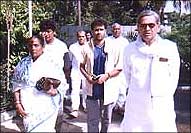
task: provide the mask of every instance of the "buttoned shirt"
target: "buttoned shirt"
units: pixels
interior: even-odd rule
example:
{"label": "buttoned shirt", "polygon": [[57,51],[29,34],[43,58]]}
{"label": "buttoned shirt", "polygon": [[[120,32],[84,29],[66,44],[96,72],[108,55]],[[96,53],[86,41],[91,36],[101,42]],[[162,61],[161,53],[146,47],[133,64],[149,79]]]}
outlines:
{"label": "buttoned shirt", "polygon": [[[106,53],[105,69],[105,73],[112,71],[114,69],[122,69],[122,61],[120,57],[121,56],[123,56],[120,54],[120,50],[115,48],[111,41],[107,39],[105,39],[105,44],[104,53]],[[118,87],[117,89],[115,82],[116,84],[116,77],[113,77],[104,82],[104,103],[105,105],[116,101],[118,97]],[[83,58],[82,63],[86,65],[86,69],[87,73],[91,74],[93,73],[94,61],[94,45],[92,41],[91,40],[88,47],[84,47],[84,48],[82,51]],[[92,88],[92,84],[90,84],[86,79],[86,85],[87,95],[92,96],[93,93]]]}

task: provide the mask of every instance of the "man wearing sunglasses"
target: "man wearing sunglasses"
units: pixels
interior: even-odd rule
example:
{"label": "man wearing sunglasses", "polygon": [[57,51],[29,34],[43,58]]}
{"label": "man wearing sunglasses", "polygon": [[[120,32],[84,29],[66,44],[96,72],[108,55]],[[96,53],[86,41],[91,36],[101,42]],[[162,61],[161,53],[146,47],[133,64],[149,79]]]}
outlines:
{"label": "man wearing sunglasses", "polygon": [[162,39],[157,33],[159,32],[160,28],[160,17],[155,11],[147,10],[140,13],[137,22],[138,36],[136,41],[131,43],[126,47],[124,51],[123,62],[123,68],[128,86],[129,89],[126,101],[124,117],[121,126],[123,132],[177,132],[175,120],[176,116],[174,109],[174,103],[173,96],[177,87],[179,75],[180,60],[178,51],[176,43],[173,42],[166,39]]}

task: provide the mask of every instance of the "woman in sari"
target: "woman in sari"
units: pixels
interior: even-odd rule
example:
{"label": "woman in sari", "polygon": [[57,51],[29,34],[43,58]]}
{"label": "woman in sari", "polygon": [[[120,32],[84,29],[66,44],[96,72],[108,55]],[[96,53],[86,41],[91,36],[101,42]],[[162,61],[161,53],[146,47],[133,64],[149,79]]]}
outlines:
{"label": "woman in sari", "polygon": [[[62,87],[65,86],[65,82],[62,82],[63,77],[63,73],[59,72],[55,64],[53,59],[43,53],[44,45],[44,40],[41,36],[37,35],[33,35],[32,37],[27,40],[27,47],[29,51],[29,55],[21,60],[17,65],[14,71],[13,78],[13,91],[15,99],[16,112],[19,116],[23,118],[23,122],[26,132],[55,132],[55,125],[58,113],[58,110],[62,100],[61,94],[63,93]],[[61,80],[61,84],[58,88],[54,88],[47,91],[39,90],[37,89],[36,84],[37,81],[43,77],[49,77]]]}

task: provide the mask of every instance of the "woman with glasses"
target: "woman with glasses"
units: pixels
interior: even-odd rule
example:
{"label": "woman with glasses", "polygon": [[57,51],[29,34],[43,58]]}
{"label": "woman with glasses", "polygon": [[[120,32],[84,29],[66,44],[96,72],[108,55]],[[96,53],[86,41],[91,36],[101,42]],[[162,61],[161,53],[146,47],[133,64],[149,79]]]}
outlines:
{"label": "woman with glasses", "polygon": [[124,65],[123,68],[128,86],[129,89],[126,101],[124,117],[121,126],[123,132],[176,132],[177,130],[175,121],[176,115],[174,109],[174,103],[173,96],[177,87],[178,80],[179,76],[179,71],[180,61],[176,43],[170,41],[162,38],[157,34],[160,29],[160,19],[159,15],[155,11],[147,10],[140,13],[137,23],[138,33],[139,34],[136,41],[133,42],[126,46],[123,58]]}

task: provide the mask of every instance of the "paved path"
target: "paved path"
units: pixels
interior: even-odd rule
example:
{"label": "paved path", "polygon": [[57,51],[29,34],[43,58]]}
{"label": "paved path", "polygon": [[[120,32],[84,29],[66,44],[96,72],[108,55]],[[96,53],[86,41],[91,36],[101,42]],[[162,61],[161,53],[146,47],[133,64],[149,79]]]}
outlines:
{"label": "paved path", "polygon": [[[191,132],[191,126],[190,119],[191,121],[190,110],[190,90],[188,94],[188,92],[181,92],[180,94],[176,93],[179,95],[175,95],[175,107],[177,119],[176,120],[178,131],[179,132]],[[69,118],[66,112],[60,119],[56,129],[57,129],[58,132],[87,132],[86,117],[86,113],[85,113],[82,111],[80,111],[80,114],[78,118],[73,119],[69,119]],[[5,112],[1,113],[1,132],[19,132],[23,129],[21,120],[19,117],[15,117],[15,111],[8,111],[10,112]],[[118,132],[120,131],[119,128],[123,116],[118,114],[119,113],[113,113],[112,123],[110,129],[109,127],[109,131],[114,132]]]}
{"label": "paved path", "polygon": [[[64,115],[61,119],[56,128],[58,132],[87,132],[86,117],[86,113],[80,111],[79,116],[78,118],[70,119],[66,113],[64,113]],[[10,117],[10,119],[9,119],[2,121],[1,122],[1,132],[21,132],[23,128],[21,119],[18,117],[13,117],[12,119],[10,115],[7,115],[11,113],[9,112],[5,117],[9,118]],[[190,125],[190,113],[188,112],[184,112],[176,111],[177,117],[177,123],[178,131],[181,132],[191,132]],[[119,132],[120,130],[119,125],[120,127],[120,123],[123,117],[122,115],[115,113],[114,114],[112,119],[112,123],[109,129],[109,132]],[[5,115],[5,114],[6,113],[2,114]]]}
{"label": "paved path", "polygon": [[[87,132],[86,115],[86,113],[82,111],[79,112],[79,117],[77,118],[70,118],[65,112],[64,114],[61,119],[61,116],[60,119],[56,129],[59,132]],[[11,111],[4,117],[7,117],[7,120],[5,120],[2,122],[1,123],[1,132],[19,132],[23,130],[22,119],[16,116],[15,116],[12,118],[8,114],[13,113],[11,114],[16,114]],[[116,113],[113,116],[112,123],[110,129],[110,131],[114,132],[118,132],[119,130],[119,126],[123,116]],[[2,114],[5,115],[5,114],[6,113]],[[10,117],[10,119],[8,118]]]}

